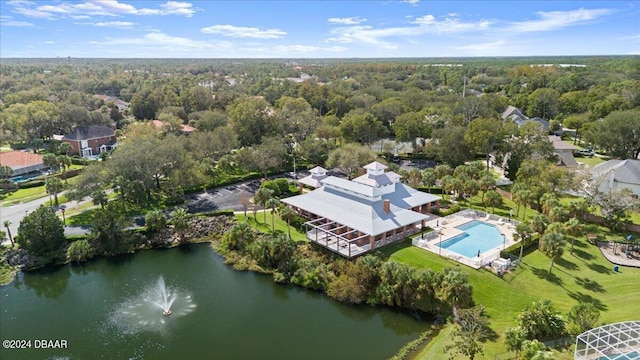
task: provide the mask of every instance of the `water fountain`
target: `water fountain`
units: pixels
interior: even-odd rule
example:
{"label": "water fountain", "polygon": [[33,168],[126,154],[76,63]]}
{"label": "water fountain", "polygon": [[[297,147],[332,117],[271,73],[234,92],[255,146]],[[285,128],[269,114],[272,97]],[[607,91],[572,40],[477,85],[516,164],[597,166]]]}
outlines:
{"label": "water fountain", "polygon": [[162,316],[167,316],[172,314],[171,307],[176,299],[176,293],[172,293],[167,289],[165,285],[164,278],[161,276],[158,280],[157,285],[155,289],[157,292],[157,300],[149,300],[154,304],[158,306],[162,311]]}
{"label": "water fountain", "polygon": [[111,323],[120,328],[123,333],[137,333],[143,331],[165,331],[165,326],[169,323],[166,319],[171,315],[174,320],[179,317],[186,315],[194,311],[196,306],[190,294],[177,288],[166,285],[164,279],[161,275],[154,285],[144,289],[141,294],[128,299],[117,305],[111,317]]}

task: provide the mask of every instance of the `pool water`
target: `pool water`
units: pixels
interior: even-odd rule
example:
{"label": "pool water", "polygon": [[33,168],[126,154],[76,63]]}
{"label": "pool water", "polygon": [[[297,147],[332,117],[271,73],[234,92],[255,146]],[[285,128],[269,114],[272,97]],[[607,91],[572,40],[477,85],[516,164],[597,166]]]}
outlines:
{"label": "pool water", "polygon": [[456,227],[456,228],[465,232],[461,234],[442,242],[440,246],[444,249],[457,253],[468,258],[472,258],[477,256],[479,251],[481,253],[495,248],[503,244],[504,240],[503,236],[495,226],[476,220],[470,222]]}
{"label": "pool water", "polygon": [[14,183],[18,183],[25,182],[42,176],[46,174],[39,172],[36,173],[33,173],[12,177],[11,180]]}
{"label": "pool water", "polygon": [[640,354],[636,351],[634,351],[629,353],[616,355],[612,355],[598,358],[598,360],[627,360],[640,359]]}

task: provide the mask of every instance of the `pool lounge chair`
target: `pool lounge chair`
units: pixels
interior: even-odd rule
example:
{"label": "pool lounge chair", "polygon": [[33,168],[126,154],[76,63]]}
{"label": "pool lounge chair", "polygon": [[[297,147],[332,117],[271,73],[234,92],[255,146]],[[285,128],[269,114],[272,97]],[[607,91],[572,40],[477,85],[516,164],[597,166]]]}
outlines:
{"label": "pool lounge chair", "polygon": [[504,223],[504,222],[503,218],[500,218],[497,222],[498,225],[503,225]]}
{"label": "pool lounge chair", "polygon": [[484,219],[486,221],[490,220],[490,216],[492,216],[488,213],[487,213]]}

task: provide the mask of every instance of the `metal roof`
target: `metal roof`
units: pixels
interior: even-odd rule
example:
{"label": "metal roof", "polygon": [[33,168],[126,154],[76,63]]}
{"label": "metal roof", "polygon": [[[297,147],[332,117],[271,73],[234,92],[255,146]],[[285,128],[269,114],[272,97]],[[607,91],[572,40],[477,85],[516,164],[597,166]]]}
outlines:
{"label": "metal roof", "polygon": [[372,198],[377,195],[374,193],[375,188],[370,186],[352,181],[346,179],[330,176],[323,180],[323,184],[326,185],[344,190],[347,192],[355,193],[361,195]]}
{"label": "metal roof", "polygon": [[376,161],[373,162],[368,164],[364,166],[364,169],[371,170],[384,170],[388,168],[387,166],[383,164]]}
{"label": "metal roof", "polygon": [[296,207],[347,226],[369,235],[376,235],[425,220],[430,216],[399,207],[391,202],[389,214],[384,211],[384,200],[370,201],[334,188],[324,186],[320,188],[305,194],[283,199],[283,202]]}

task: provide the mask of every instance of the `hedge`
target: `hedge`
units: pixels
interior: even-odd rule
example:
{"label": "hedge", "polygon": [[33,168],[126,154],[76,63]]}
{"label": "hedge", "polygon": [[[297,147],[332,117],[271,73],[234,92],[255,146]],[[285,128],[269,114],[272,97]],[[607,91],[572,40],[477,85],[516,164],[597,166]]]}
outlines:
{"label": "hedge", "polygon": [[38,187],[46,185],[44,180],[31,180],[33,181],[22,182],[24,183],[19,183],[19,187],[20,189],[24,189]]}

